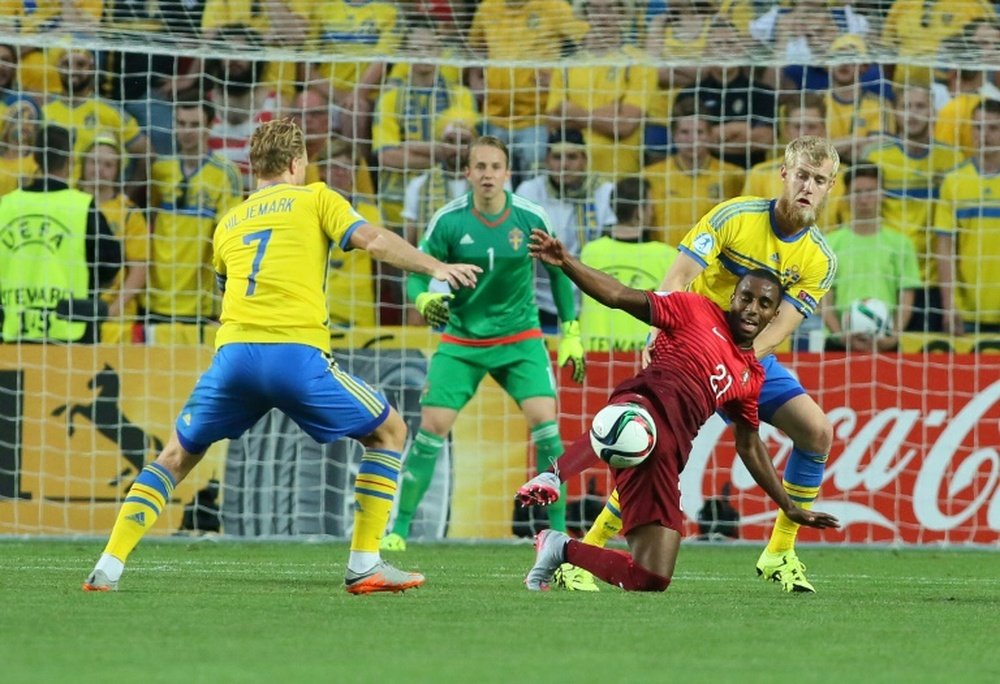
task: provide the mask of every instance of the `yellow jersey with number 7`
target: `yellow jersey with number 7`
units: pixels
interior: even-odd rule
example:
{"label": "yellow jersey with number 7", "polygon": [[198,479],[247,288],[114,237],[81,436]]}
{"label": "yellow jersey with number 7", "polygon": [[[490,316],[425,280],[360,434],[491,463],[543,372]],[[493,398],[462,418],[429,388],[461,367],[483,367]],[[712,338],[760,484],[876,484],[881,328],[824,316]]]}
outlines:
{"label": "yellow jersey with number 7", "polygon": [[329,320],[325,290],[329,251],[332,243],[346,250],[351,233],[366,222],[341,195],[321,183],[299,186],[281,183],[263,187],[224,216],[215,229],[213,263],[220,285],[224,289],[220,329],[216,336],[216,348],[234,342],[257,343],[301,343],[329,352]]}

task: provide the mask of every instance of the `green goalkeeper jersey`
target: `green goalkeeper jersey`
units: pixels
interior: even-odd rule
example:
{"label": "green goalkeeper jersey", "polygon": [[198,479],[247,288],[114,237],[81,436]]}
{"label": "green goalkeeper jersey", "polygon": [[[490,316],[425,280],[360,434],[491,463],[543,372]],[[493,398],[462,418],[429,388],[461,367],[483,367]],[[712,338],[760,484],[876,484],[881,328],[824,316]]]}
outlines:
{"label": "green goalkeeper jersey", "polygon": [[[497,215],[482,214],[475,209],[471,192],[448,203],[432,217],[420,245],[421,250],[444,262],[474,264],[482,268],[476,287],[457,289],[450,303],[451,314],[444,333],[458,338],[479,340],[506,337],[540,327],[534,287],[534,262],[527,249],[532,230],[537,228],[553,234],[548,217],[540,206],[507,191],[505,208]],[[576,314],[571,283],[559,268],[547,267],[552,278],[552,288],[560,318],[564,321],[576,319]],[[427,289],[430,280],[426,275],[410,274],[407,289],[411,301]]]}

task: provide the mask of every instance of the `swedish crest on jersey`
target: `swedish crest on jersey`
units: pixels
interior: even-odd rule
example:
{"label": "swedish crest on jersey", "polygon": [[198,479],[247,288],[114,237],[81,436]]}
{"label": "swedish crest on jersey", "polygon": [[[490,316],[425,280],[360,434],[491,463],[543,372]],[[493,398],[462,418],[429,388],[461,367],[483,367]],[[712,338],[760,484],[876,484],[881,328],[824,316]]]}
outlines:
{"label": "swedish crest on jersey", "polygon": [[522,245],[526,243],[526,237],[524,232],[519,228],[512,228],[508,233],[508,241],[511,247],[514,251],[518,251]]}
{"label": "swedish crest on jersey", "polygon": [[781,274],[781,278],[786,288],[796,284],[801,278],[800,270],[798,265],[791,265],[783,270]]}

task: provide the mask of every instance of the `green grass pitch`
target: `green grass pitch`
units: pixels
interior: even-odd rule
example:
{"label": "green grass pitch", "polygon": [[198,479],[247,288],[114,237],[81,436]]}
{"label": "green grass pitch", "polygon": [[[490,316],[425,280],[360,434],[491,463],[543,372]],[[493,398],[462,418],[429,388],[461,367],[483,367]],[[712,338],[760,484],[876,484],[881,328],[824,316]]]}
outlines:
{"label": "green grass pitch", "polygon": [[429,579],[425,587],[398,595],[350,596],[341,588],[347,549],[339,543],[144,542],[133,556],[118,594],[84,594],[79,588],[100,549],[100,542],[0,541],[0,682],[27,682],[466,682],[565,683],[612,682],[849,682],[999,682],[1000,676],[1000,557],[995,552],[806,547],[799,550],[820,593],[790,596],[753,576],[758,547],[683,545],[674,582],[666,594],[628,594],[604,585],[598,594],[527,592],[520,583],[533,558],[533,548],[525,544],[412,544],[409,551],[389,557],[402,567],[423,571]]}

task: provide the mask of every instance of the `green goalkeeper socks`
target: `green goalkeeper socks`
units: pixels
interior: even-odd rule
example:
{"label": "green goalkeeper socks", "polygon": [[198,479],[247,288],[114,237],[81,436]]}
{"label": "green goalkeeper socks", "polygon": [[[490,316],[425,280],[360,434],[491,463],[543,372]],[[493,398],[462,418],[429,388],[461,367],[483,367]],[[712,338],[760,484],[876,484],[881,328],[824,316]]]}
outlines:
{"label": "green goalkeeper socks", "polygon": [[[562,440],[559,434],[558,424],[554,421],[540,423],[531,429],[531,437],[536,449],[536,461],[538,473],[548,470],[564,452]],[[560,487],[561,495],[559,501],[546,507],[550,528],[557,531],[565,532],[567,528],[566,517],[566,486],[564,482]]]}
{"label": "green goalkeeper socks", "polygon": [[412,520],[420,502],[430,486],[434,473],[437,459],[444,444],[444,438],[421,429],[414,438],[405,458],[399,493],[399,505],[392,532],[404,538],[408,537]]}

